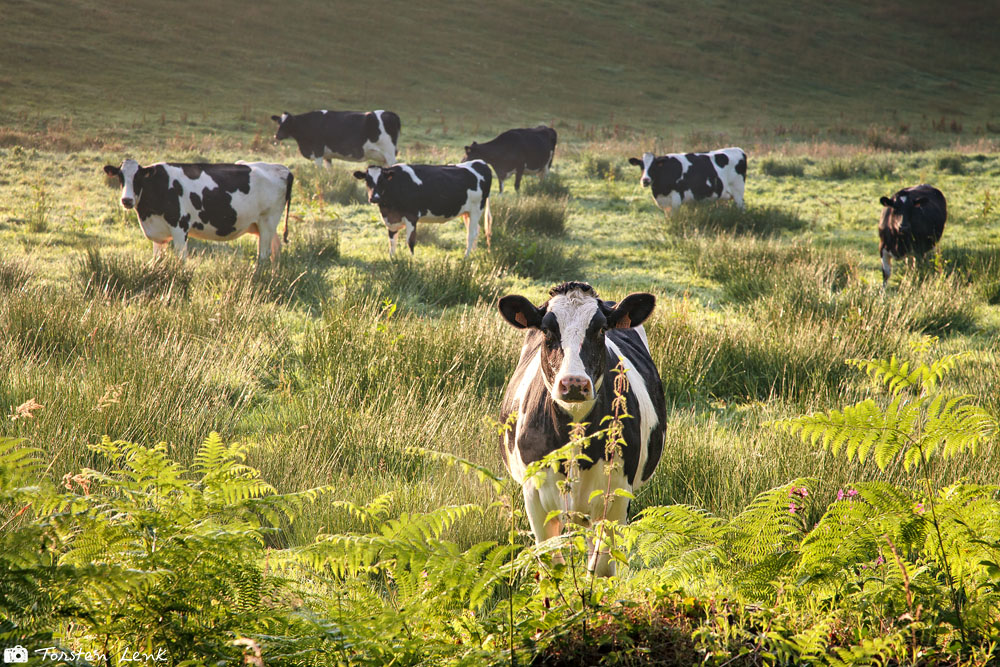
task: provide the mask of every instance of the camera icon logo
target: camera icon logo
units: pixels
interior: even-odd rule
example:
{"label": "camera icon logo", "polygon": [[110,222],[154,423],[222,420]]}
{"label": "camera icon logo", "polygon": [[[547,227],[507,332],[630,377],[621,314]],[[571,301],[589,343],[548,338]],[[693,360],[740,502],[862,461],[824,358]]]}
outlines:
{"label": "camera icon logo", "polygon": [[15,645],[17,646],[5,648],[3,654],[3,659],[5,664],[22,663],[26,663],[28,660],[28,650],[24,647],[20,645]]}

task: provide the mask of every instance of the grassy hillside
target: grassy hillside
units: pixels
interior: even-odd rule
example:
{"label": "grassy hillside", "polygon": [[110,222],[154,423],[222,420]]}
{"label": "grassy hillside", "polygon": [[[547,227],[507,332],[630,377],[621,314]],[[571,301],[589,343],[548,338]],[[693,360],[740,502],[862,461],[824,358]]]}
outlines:
{"label": "grassy hillside", "polygon": [[5,5],[0,34],[0,127],[36,129],[60,119],[101,139],[126,136],[130,146],[160,132],[161,114],[173,131],[243,133],[267,126],[270,113],[321,108],[392,108],[402,114],[405,138],[413,139],[415,129],[480,134],[500,125],[557,122],[574,132],[592,126],[621,131],[636,128],[668,137],[694,131],[807,136],[840,132],[873,123],[930,131],[931,120],[955,120],[967,134],[988,132],[986,123],[1000,130],[1000,47],[992,34],[1000,9],[991,3],[951,2],[945,11],[934,1],[806,3],[778,0],[754,4],[753,12],[734,0],[708,3],[587,2],[501,2],[459,6],[440,0],[416,3],[398,0],[367,4],[297,0],[285,3],[200,2],[108,4],[89,0],[68,3],[27,0]]}

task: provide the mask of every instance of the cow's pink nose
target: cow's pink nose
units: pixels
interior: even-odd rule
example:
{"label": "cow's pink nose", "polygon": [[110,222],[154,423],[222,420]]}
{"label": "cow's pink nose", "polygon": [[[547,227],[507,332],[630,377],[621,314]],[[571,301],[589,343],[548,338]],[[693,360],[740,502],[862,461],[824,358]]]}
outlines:
{"label": "cow's pink nose", "polygon": [[562,400],[575,401],[581,401],[590,398],[590,393],[591,384],[589,379],[585,376],[565,376],[558,382],[559,395]]}

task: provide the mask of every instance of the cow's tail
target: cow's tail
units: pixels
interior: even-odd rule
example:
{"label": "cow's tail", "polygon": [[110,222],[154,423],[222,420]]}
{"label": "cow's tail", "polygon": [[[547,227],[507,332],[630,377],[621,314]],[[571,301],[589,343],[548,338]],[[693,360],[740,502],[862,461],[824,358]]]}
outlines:
{"label": "cow's tail", "polygon": [[289,220],[291,196],[294,177],[293,173],[289,170],[286,188],[286,214],[285,225],[283,235],[283,239],[286,244],[288,242],[289,228]]}
{"label": "cow's tail", "polygon": [[492,224],[493,220],[490,205],[490,197],[487,196],[484,213],[485,217],[485,231],[487,244],[487,248],[491,247]]}

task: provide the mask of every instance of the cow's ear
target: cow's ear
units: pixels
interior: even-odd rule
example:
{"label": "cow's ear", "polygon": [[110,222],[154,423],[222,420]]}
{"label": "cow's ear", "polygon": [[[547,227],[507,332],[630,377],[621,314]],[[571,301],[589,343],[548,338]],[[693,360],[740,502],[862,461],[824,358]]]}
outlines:
{"label": "cow's ear", "polygon": [[628,159],[629,164],[631,164],[637,166],[642,166],[643,164],[642,160],[638,158],[632,157]]}
{"label": "cow's ear", "polygon": [[609,328],[630,328],[642,324],[652,312],[655,306],[655,297],[648,293],[634,293],[627,296],[620,302],[606,315]]}
{"label": "cow's ear", "polygon": [[888,207],[893,207],[893,202],[890,198],[883,196],[879,200],[882,205]]}
{"label": "cow's ear", "polygon": [[366,172],[360,171],[354,171],[353,174],[355,178],[361,180],[365,180],[367,176]]}
{"label": "cow's ear", "polygon": [[471,149],[472,147],[468,145],[467,144],[464,148],[464,150],[467,154]]}
{"label": "cow's ear", "polygon": [[929,200],[927,197],[919,197],[914,200],[914,206],[922,206],[927,204]]}
{"label": "cow's ear", "polygon": [[279,123],[281,122],[281,116],[273,115],[272,114],[271,119]]}
{"label": "cow's ear", "polygon": [[103,168],[104,173],[109,177],[116,177],[120,175],[120,168],[110,165],[105,165]]}
{"label": "cow's ear", "polygon": [[516,328],[538,328],[541,323],[543,311],[537,308],[528,300],[524,297],[519,295],[509,295],[500,299],[498,306],[500,312],[506,321]]}

